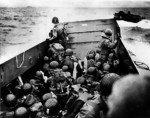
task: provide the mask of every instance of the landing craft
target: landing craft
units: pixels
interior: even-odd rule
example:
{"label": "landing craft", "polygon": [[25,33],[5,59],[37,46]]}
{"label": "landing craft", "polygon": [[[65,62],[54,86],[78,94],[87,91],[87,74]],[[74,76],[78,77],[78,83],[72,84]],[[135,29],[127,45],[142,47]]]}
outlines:
{"label": "landing craft", "polygon": [[142,20],[143,19],[145,19],[145,17],[133,14],[129,13],[131,12],[129,10],[128,13],[122,12],[124,11],[119,11],[119,12],[114,14],[114,19],[117,20],[123,20],[136,23]]}
{"label": "landing craft", "polygon": [[[142,74],[145,72],[149,72],[150,70],[148,66],[144,63],[138,60],[137,56],[132,51],[127,49],[123,42],[121,38],[120,29],[116,21],[117,20],[118,20],[118,15],[120,15],[120,11],[119,14],[115,14],[115,18],[113,19],[102,19],[90,20],[71,22],[60,23],[61,25],[65,24],[64,27],[66,29],[69,40],[67,41],[66,46],[67,48],[71,48],[73,51],[75,56],[80,57],[78,58],[83,59],[87,53],[91,50],[96,50],[97,47],[98,49],[98,43],[102,41],[102,34],[105,29],[111,29],[113,34],[112,36],[113,40],[116,39],[118,40],[118,44],[116,48],[115,49],[116,54],[119,59],[120,64],[119,69],[121,77],[122,76],[129,74]],[[34,73],[41,68],[43,59],[46,54],[49,47],[49,43],[45,40],[39,44],[19,54],[5,62],[0,64],[0,84],[1,92],[4,87],[8,86],[16,79],[20,81],[21,85],[23,85],[26,78]],[[119,18],[130,21],[137,22],[141,20],[141,19],[140,15],[139,17],[131,15],[123,14],[123,16]],[[3,99],[0,100],[1,104],[0,115],[9,109],[3,104]],[[3,96],[0,92],[0,97],[3,98]]]}

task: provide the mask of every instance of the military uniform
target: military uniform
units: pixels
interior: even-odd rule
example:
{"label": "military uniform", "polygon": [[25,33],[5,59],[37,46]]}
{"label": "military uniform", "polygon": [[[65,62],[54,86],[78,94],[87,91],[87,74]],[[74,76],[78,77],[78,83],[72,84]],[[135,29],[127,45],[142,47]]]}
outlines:
{"label": "military uniform", "polygon": [[112,31],[108,29],[107,28],[104,32],[104,35],[102,37],[102,41],[99,45],[98,47],[101,49],[101,61],[106,61],[108,56],[112,49],[114,49],[117,45],[117,40],[113,41],[112,40]]}
{"label": "military uniform", "polygon": [[66,50],[66,45],[67,35],[66,31],[64,27],[64,25],[60,24],[56,24],[52,30],[51,31],[52,38],[51,36],[50,40],[54,43],[58,43],[62,44],[62,45]]}

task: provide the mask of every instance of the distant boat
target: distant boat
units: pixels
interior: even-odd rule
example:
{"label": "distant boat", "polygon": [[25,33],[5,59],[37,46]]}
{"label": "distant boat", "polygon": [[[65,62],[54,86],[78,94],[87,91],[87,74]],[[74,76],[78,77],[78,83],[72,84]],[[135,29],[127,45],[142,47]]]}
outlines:
{"label": "distant boat", "polygon": [[122,12],[124,11],[119,11],[119,12],[114,14],[114,19],[117,20],[123,20],[136,23],[142,20],[143,19],[145,19],[145,17],[139,15],[131,14],[129,10],[128,13]]}
{"label": "distant boat", "polygon": [[28,6],[25,8],[34,8],[32,6]]}

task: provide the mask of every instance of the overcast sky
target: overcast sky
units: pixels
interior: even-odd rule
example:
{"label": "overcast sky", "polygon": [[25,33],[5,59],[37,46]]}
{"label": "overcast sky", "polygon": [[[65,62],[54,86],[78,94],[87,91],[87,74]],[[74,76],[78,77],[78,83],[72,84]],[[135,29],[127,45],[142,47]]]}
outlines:
{"label": "overcast sky", "polygon": [[150,0],[126,0],[128,1],[124,0],[0,0],[0,6],[3,7],[21,7],[28,6],[43,7],[47,6],[48,7],[53,7],[51,6],[56,7],[149,7],[150,5]]}

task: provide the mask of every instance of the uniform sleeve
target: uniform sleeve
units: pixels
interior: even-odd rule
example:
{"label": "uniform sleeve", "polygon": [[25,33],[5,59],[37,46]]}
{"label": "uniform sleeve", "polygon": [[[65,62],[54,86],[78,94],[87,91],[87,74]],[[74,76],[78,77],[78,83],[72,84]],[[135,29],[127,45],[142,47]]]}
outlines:
{"label": "uniform sleeve", "polygon": [[53,31],[53,37],[55,37],[56,39],[57,35],[57,28],[54,28]]}

